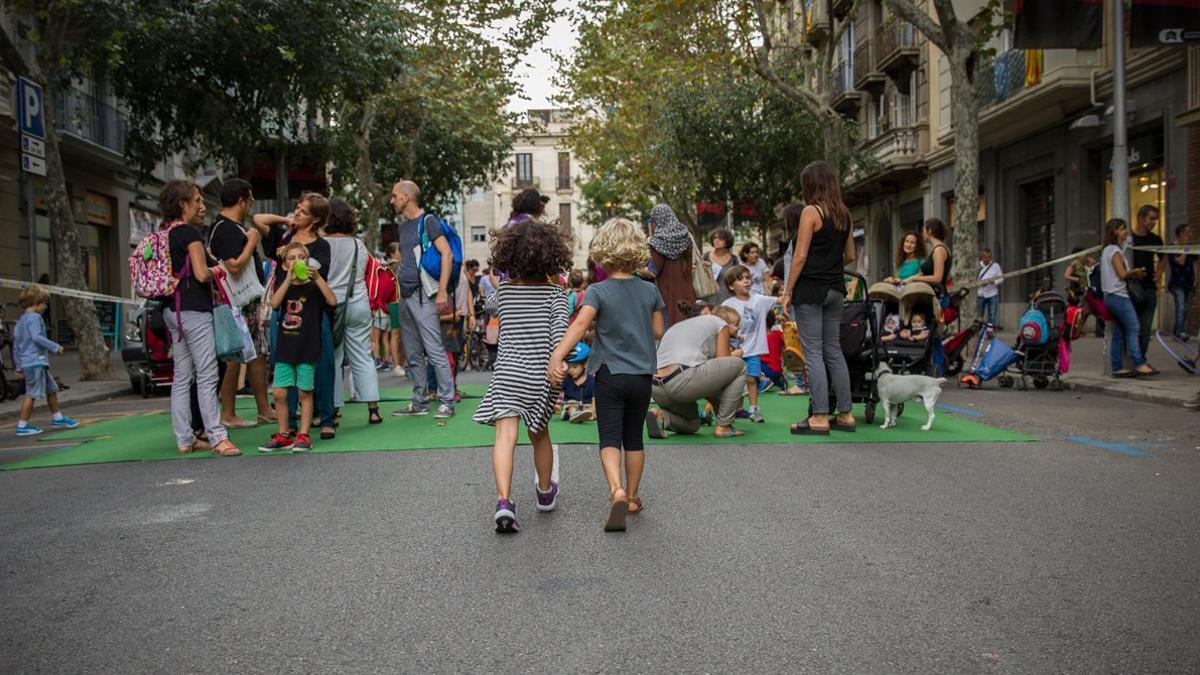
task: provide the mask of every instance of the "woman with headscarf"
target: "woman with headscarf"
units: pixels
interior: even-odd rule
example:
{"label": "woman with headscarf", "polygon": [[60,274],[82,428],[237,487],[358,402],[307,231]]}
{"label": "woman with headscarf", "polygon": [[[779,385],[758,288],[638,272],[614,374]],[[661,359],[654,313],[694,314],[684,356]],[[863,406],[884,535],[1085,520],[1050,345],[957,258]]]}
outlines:
{"label": "woman with headscarf", "polygon": [[686,319],[687,315],[680,306],[689,307],[696,301],[692,279],[693,269],[692,260],[693,240],[686,226],[682,224],[669,206],[665,204],[659,204],[652,209],[649,215],[649,221],[652,231],[649,243],[651,257],[649,267],[655,278],[655,282],[668,311],[668,325],[673,325]]}

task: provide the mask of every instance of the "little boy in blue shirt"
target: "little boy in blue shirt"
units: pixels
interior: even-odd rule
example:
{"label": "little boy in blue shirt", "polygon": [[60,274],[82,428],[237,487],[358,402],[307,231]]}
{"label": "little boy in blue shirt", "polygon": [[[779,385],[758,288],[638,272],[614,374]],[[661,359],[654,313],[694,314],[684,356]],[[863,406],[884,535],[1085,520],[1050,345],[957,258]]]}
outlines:
{"label": "little boy in blue shirt", "polygon": [[48,352],[59,354],[63,353],[63,348],[47,337],[43,315],[48,307],[49,295],[45,289],[33,283],[20,294],[20,303],[24,310],[14,329],[13,340],[13,355],[15,368],[23,374],[26,385],[25,398],[22,402],[16,432],[16,436],[30,436],[42,433],[42,429],[29,424],[35,400],[45,398],[52,413],[51,427],[56,428],[73,428],[79,426],[79,422],[63,415],[57,400],[58,387],[49,367]]}

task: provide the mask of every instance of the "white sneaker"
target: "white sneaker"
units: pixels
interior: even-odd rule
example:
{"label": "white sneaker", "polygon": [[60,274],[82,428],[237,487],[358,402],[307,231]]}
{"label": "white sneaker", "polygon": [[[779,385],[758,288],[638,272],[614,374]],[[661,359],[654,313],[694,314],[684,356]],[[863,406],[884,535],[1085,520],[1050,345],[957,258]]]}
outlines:
{"label": "white sneaker", "polygon": [[407,378],[407,372],[404,368],[400,366],[393,367],[392,373],[397,376],[401,378]]}

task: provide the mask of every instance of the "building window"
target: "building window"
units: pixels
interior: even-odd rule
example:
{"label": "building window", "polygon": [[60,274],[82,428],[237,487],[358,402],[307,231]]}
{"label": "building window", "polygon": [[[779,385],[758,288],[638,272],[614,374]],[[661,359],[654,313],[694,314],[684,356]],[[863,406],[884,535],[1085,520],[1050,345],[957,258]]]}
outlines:
{"label": "building window", "polygon": [[561,190],[567,190],[571,189],[570,167],[570,154],[567,152],[560,152],[558,155],[558,173],[557,188]]}
{"label": "building window", "polygon": [[532,153],[518,153],[516,156],[516,179],[518,187],[527,187],[532,186],[533,182],[532,163]]}
{"label": "building window", "polygon": [[486,228],[482,226],[471,226],[471,242],[481,243],[486,241]]}
{"label": "building window", "polygon": [[561,203],[559,206],[559,221],[560,227],[571,229],[572,227],[571,212],[571,203]]}

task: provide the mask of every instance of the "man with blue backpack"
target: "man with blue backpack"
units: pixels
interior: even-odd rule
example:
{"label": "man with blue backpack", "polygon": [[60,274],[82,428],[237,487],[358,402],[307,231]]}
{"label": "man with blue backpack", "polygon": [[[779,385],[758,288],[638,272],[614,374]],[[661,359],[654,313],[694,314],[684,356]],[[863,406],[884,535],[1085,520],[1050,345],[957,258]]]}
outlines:
{"label": "man with blue backpack", "polygon": [[451,298],[459,282],[462,263],[462,249],[461,240],[454,228],[435,215],[424,211],[420,203],[421,190],[414,182],[405,180],[394,184],[390,201],[400,219],[397,230],[402,258],[399,275],[400,293],[400,329],[408,361],[407,370],[413,381],[413,398],[411,404],[392,413],[397,416],[429,415],[426,378],[427,362],[432,365],[436,374],[438,408],[434,418],[446,419],[454,416],[455,392],[450,364],[443,346],[440,316],[452,311]]}

